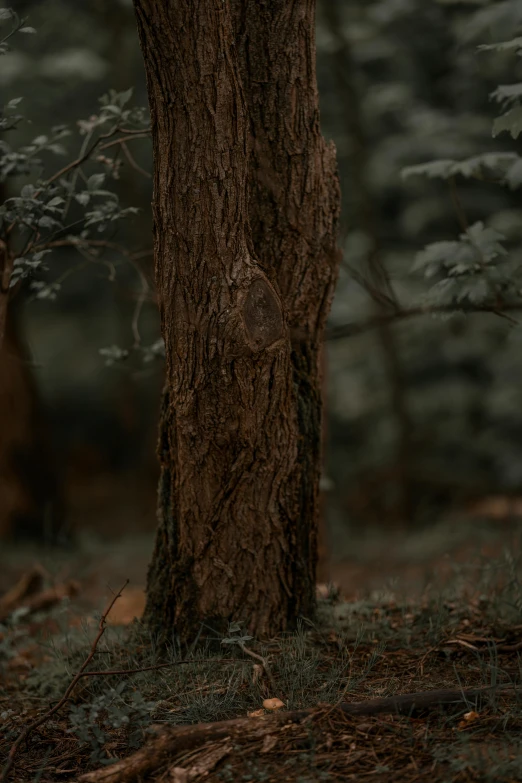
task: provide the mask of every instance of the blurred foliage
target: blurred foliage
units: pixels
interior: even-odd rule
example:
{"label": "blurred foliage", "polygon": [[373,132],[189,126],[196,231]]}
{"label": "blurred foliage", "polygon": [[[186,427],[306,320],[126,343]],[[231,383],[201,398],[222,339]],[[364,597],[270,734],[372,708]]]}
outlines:
{"label": "blurred foliage", "polygon": [[[398,508],[399,484],[407,484],[413,519],[421,520],[441,506],[490,492],[520,492],[522,478],[522,364],[517,311],[521,284],[519,266],[522,243],[520,134],[521,130],[522,6],[518,0],[318,0],[317,61],[323,133],[336,141],[343,196],[341,239],[345,257],[330,321],[332,331],[353,323],[351,336],[329,342],[329,471],[334,482],[330,510],[334,527],[371,519],[386,524],[403,513]],[[136,341],[133,316],[141,283],[124,264],[113,287],[90,270],[90,277],[68,276],[55,303],[38,302],[24,311],[35,358],[43,365],[38,375],[66,451],[99,428],[97,447],[114,455],[113,464],[132,464],[155,426],[161,364],[149,371],[134,367],[135,384],[116,370]],[[79,5],[55,0],[43,4],[24,0],[16,9],[38,33],[19,37],[22,43],[2,59],[0,86],[3,104],[24,95],[26,121],[16,124],[17,145],[28,146],[44,134],[52,145],[49,127],[76,124],[77,118],[97,111],[98,96],[133,88],[136,105],[146,105],[145,85],[131,3],[88,0]],[[151,246],[150,181],[129,165],[111,185],[124,208],[137,205],[142,211],[110,238],[126,247],[144,251]],[[141,315],[145,359],[161,355],[156,308],[146,306]],[[71,268],[71,253],[64,249],[45,284],[50,286]],[[133,396],[130,435],[119,420],[121,395]],[[135,153],[136,167],[151,172],[150,148],[146,142]],[[108,398],[117,401],[109,426],[101,409]],[[147,279],[153,279],[149,259],[141,268]],[[103,370],[99,350],[115,370]],[[396,319],[397,306],[414,314]]]}
{"label": "blurred foliage", "polygon": [[[493,311],[502,306],[517,308],[521,283],[519,270],[522,224],[519,206],[522,163],[516,141],[520,108],[522,64],[519,55],[522,8],[519,2],[395,0],[344,3],[337,0],[321,0],[318,18],[318,60],[323,129],[337,141],[344,199],[343,240],[346,268],[342,271],[331,320],[334,325],[369,317],[375,312],[368,291],[354,281],[367,277],[370,250],[376,245],[402,309],[442,309],[445,313],[398,320],[392,328],[400,367],[401,387],[411,426],[407,467],[416,518],[444,503],[496,491],[519,491],[522,477],[520,331],[514,323],[516,311],[505,317],[457,312],[482,307]],[[374,331],[330,345],[330,416],[340,420],[331,439],[330,470],[336,485],[353,489],[348,507],[356,513],[358,492],[381,495],[374,505],[374,518],[384,523],[393,509],[398,477],[395,470],[402,425],[385,371],[382,347]],[[371,204],[372,222],[361,220],[361,201]]]}
{"label": "blurred foliage", "polygon": [[[155,474],[154,456],[155,426],[161,370],[142,366],[143,362],[162,355],[152,281],[151,182],[151,146],[148,137],[125,145],[111,145],[119,138],[101,139],[118,127],[146,130],[149,112],[131,107],[148,105],[131,3],[86,2],[79,5],[55,0],[43,4],[17,1],[14,17],[5,3],[0,24],[8,36],[24,17],[37,34],[10,36],[0,72],[0,104],[12,106],[3,116],[17,126],[2,134],[2,159],[7,165],[14,164],[18,170],[3,171],[8,199],[4,208],[35,211],[35,200],[52,202],[50,216],[62,225],[37,226],[47,235],[37,241],[53,240],[52,254],[17,259],[15,279],[26,278],[13,300],[13,308],[21,314],[34,359],[35,369],[53,429],[65,479],[130,470],[149,481]],[[130,374],[145,377],[137,384],[125,374],[103,370],[115,354],[129,356]],[[24,155],[38,165],[23,173]],[[47,194],[42,182],[56,187],[58,192]],[[86,153],[82,166],[71,165]],[[52,129],[60,135],[59,148]],[[56,178],[61,168],[72,167]],[[70,219],[63,221],[66,206]]]}

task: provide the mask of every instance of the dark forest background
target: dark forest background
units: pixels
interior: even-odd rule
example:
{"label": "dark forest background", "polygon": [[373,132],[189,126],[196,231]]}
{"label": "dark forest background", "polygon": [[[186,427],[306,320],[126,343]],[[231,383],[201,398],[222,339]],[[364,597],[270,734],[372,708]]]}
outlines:
{"label": "dark forest background", "polygon": [[[490,496],[516,498],[522,491],[522,370],[521,333],[514,304],[509,314],[459,312],[483,306],[491,282],[511,303],[517,292],[522,248],[521,169],[515,132],[492,136],[493,120],[505,109],[506,91],[490,99],[497,87],[522,80],[522,63],[516,49],[479,51],[477,47],[511,39],[522,24],[522,3],[514,1],[454,0],[319,0],[317,20],[317,63],[323,134],[337,145],[343,200],[340,242],[345,256],[329,323],[327,397],[327,464],[324,477],[330,545],[337,559],[349,550],[351,533],[365,529],[421,527]],[[110,232],[108,237],[136,254],[132,262],[107,250],[95,265],[70,248],[57,249],[37,278],[54,287],[52,296],[36,298],[26,287],[16,299],[11,315],[9,348],[2,353],[0,371],[0,451],[22,436],[18,462],[1,472],[0,531],[20,531],[41,525],[110,536],[154,530],[157,469],[155,451],[162,362],[158,315],[153,294],[151,215],[151,144],[143,139],[132,144],[133,165],[123,165],[110,185],[123,205],[141,208]],[[147,106],[144,76],[131,1],[103,0],[17,2],[14,8],[38,33],[18,36],[0,63],[1,104],[21,96],[24,119],[9,134],[9,144],[20,147],[63,123],[73,130],[99,110],[99,96],[133,87],[133,105]],[[463,232],[475,226],[475,237],[484,251],[488,269],[461,269],[456,244]],[[34,423],[26,430],[16,422],[28,414],[27,385],[31,386]],[[65,140],[70,158],[76,156],[82,140],[74,134]],[[47,176],[62,165],[58,157],[43,154]],[[14,195],[22,183],[6,177],[6,195]],[[435,162],[430,169],[403,173],[404,168]],[[392,317],[398,301],[410,316]],[[21,482],[19,495],[6,491],[17,479]],[[518,106],[519,89],[506,108]],[[32,506],[23,499],[28,492],[36,496]],[[18,392],[7,381],[17,374]],[[451,170],[452,160],[468,162]]]}

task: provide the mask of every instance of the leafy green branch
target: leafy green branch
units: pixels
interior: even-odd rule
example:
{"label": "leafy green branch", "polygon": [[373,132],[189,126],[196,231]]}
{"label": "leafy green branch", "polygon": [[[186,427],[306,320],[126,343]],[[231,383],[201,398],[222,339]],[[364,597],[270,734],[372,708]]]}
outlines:
{"label": "leafy green branch", "polygon": [[[108,179],[118,180],[123,159],[142,175],[151,176],[138,165],[129,147],[132,142],[150,137],[147,109],[129,106],[133,88],[122,92],[111,91],[101,98],[98,113],[78,122],[79,135],[83,137],[77,156],[44,179],[44,155],[64,156],[68,153],[63,142],[73,134],[66,126],[53,127],[48,135],[39,135],[26,145],[17,148],[6,142],[5,133],[17,127],[24,117],[14,113],[22,99],[16,97],[5,106],[0,117],[0,130],[4,135],[0,140],[0,184],[19,177],[27,180],[18,193],[5,199],[0,206],[0,345],[4,337],[8,304],[23,284],[36,299],[55,298],[62,282],[71,272],[47,285],[38,276],[47,269],[48,256],[58,246],[74,246],[83,252],[93,232],[99,235],[114,227],[117,222],[139,212],[135,207],[121,207],[117,193],[106,184]],[[0,9],[0,23],[11,22],[10,30],[0,41],[0,55],[9,51],[8,41],[16,32],[35,33],[11,9]],[[133,320],[134,343],[139,343],[137,324],[138,315]],[[139,308],[143,305],[145,288],[141,275],[142,291]],[[98,256],[91,252],[88,259],[95,262]]]}
{"label": "leafy green branch", "polygon": [[[514,151],[487,152],[463,160],[443,159],[406,167],[401,172],[404,179],[415,176],[446,180],[449,185],[461,232],[456,240],[437,241],[428,245],[416,255],[412,270],[414,274],[421,272],[430,285],[424,302],[417,306],[406,308],[400,306],[397,311],[378,315],[363,322],[332,327],[327,332],[327,340],[334,340],[361,334],[380,325],[429,314],[447,316],[458,313],[491,313],[504,318],[513,324],[519,323],[507,313],[522,311],[522,281],[519,259],[513,257],[505,245],[506,237],[496,230],[479,221],[470,226],[459,196],[456,177],[500,184],[514,190],[522,186],[522,157]],[[504,113],[494,121],[493,132],[494,138],[505,130],[515,139],[522,133],[522,83],[498,86],[490,97],[504,108]],[[522,56],[522,36],[508,41],[479,47],[480,51],[512,53]]]}

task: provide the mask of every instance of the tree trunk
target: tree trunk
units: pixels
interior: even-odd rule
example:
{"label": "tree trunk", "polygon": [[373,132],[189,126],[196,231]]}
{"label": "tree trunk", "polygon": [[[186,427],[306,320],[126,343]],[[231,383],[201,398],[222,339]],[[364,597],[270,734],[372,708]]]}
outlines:
{"label": "tree trunk", "polygon": [[318,476],[324,467],[325,420],[322,416],[326,362],[322,337],[338,274],[339,254],[336,248],[337,223],[340,211],[340,196],[334,146],[325,144],[320,132],[318,96],[315,69],[315,0],[279,0],[261,4],[246,0],[232,0],[236,37],[243,88],[249,109],[251,135],[251,156],[249,172],[249,216],[253,243],[257,255],[274,274],[284,299],[291,339],[293,375],[298,397],[298,416],[300,431],[298,460],[302,495],[299,516],[304,517],[311,513],[318,533],[318,577],[326,581],[329,577],[325,508],[324,497],[318,497]]}
{"label": "tree trunk", "polygon": [[340,206],[334,147],[325,144],[320,134],[315,72],[314,3],[307,0],[276,0],[267,4],[244,0],[186,0],[134,0],[148,83],[154,150],[154,232],[156,275],[166,356],[166,379],[161,412],[159,450],[161,472],[158,507],[159,528],[148,580],[147,621],[161,639],[193,640],[203,622],[225,632],[228,622],[241,621],[256,636],[290,629],[299,615],[310,616],[314,613],[321,453],[321,397],[319,352],[339,264],[334,235]]}

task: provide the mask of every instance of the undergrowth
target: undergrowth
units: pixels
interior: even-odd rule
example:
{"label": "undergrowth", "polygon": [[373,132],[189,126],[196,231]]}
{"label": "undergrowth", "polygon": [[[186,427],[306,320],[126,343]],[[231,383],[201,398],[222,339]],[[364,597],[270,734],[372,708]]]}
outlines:
{"label": "undergrowth", "polygon": [[[176,726],[216,722],[247,715],[262,708],[264,699],[279,698],[285,710],[322,709],[343,702],[360,702],[409,692],[513,684],[515,689],[509,699],[500,691],[476,712],[463,695],[461,705],[410,717],[395,715],[339,718],[339,712],[328,713],[328,726],[305,725],[289,750],[244,746],[237,742],[209,774],[185,778],[197,780],[329,780],[369,775],[376,780],[522,780],[522,754],[519,738],[522,727],[522,711],[516,687],[521,678],[522,593],[520,556],[507,549],[496,562],[479,560],[454,567],[452,579],[442,588],[430,587],[415,601],[400,593],[396,585],[349,602],[336,598],[334,591],[319,602],[316,618],[301,618],[295,631],[270,639],[252,639],[235,624],[224,638],[206,627],[194,647],[183,651],[175,640],[168,650],[159,650],[139,621],[127,628],[108,628],[100,642],[90,669],[101,673],[81,679],[66,706],[38,730],[20,754],[11,779],[51,781],[75,776],[79,771],[118,761],[146,742],[152,726]],[[74,604],[52,612],[53,634],[43,634],[43,615],[41,637],[35,649],[35,620],[24,625],[23,613],[4,621],[1,644],[3,675],[0,690],[0,712],[5,729],[0,740],[0,751],[3,756],[25,723],[58,701],[86,656],[92,642],[94,622],[71,625]],[[32,642],[27,668],[21,675],[13,665]],[[136,673],[130,671],[163,664],[171,665]]]}

